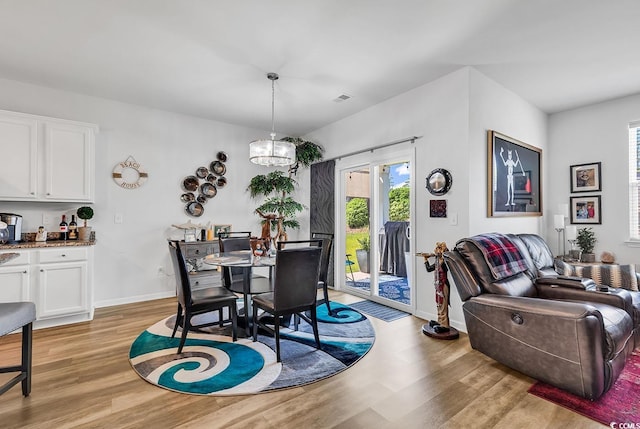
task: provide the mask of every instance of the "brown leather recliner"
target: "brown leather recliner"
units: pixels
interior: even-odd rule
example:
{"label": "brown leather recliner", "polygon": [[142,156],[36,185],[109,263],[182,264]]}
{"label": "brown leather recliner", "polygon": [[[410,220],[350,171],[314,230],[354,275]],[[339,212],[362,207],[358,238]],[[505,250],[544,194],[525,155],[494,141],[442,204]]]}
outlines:
{"label": "brown leather recliner", "polygon": [[[528,264],[531,277],[550,277],[561,280],[566,277],[557,272],[558,261],[554,259],[553,254],[544,240],[536,234],[520,234],[514,235],[506,234],[519,248]],[[590,301],[609,303],[617,299],[617,306],[626,310],[632,318],[634,325],[635,348],[640,347],[640,292],[613,287],[609,284],[603,284],[609,287],[606,292],[601,292],[597,286],[595,293],[587,296]],[[558,280],[538,279],[538,291],[547,298],[555,298],[558,291],[554,284]],[[568,299],[571,291],[561,290],[561,299]],[[573,292],[578,300],[584,299],[583,292]],[[640,274],[636,273],[636,278],[640,277]]]}
{"label": "brown leather recliner", "polygon": [[[546,277],[539,277],[539,272],[532,273],[532,259],[520,237],[493,233],[481,235],[459,240],[451,251],[444,253],[445,260],[462,300],[467,330],[472,347],[501,363],[536,379],[589,399],[596,399],[609,389],[619,375],[634,347],[632,310],[629,296],[598,292],[592,280],[555,277],[550,271]],[[486,240],[495,240],[508,249],[508,256],[495,257],[497,252],[487,250]]]}

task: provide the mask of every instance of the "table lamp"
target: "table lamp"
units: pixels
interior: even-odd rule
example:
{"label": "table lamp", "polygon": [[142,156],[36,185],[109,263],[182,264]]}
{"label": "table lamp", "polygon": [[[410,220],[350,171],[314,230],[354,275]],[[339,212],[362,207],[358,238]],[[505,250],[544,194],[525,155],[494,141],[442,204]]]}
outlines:
{"label": "table lamp", "polygon": [[558,234],[558,256],[563,256],[565,251],[564,244],[563,234],[565,229],[565,218],[563,214],[555,214],[554,217],[554,227]]}

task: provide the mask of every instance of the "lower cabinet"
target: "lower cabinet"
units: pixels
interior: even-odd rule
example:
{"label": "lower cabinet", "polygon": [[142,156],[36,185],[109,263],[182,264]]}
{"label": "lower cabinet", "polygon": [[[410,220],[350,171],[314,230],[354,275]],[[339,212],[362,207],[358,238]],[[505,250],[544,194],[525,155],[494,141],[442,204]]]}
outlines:
{"label": "lower cabinet", "polygon": [[92,270],[93,248],[84,247],[60,247],[44,249],[20,250],[20,257],[0,268],[0,301],[4,302],[26,300],[35,302],[37,317],[35,327],[46,327],[89,320],[93,319],[93,281]]}
{"label": "lower cabinet", "polygon": [[0,269],[0,282],[1,286],[0,291],[0,302],[27,301],[30,299],[30,293],[29,289],[30,281],[30,276],[29,267],[9,267]]}

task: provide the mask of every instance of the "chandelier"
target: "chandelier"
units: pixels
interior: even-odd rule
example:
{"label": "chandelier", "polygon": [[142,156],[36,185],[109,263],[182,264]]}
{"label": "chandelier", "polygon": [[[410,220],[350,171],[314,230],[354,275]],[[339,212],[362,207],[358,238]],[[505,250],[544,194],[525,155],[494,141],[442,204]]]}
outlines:
{"label": "chandelier", "polygon": [[268,73],[267,78],[271,80],[272,90],[272,114],[271,118],[272,126],[271,139],[266,139],[256,140],[250,143],[250,161],[256,164],[268,166],[287,166],[295,163],[296,157],[296,148],[294,144],[286,141],[276,140],[276,136],[274,122],[274,111],[275,97],[274,82],[280,77],[275,73]]}

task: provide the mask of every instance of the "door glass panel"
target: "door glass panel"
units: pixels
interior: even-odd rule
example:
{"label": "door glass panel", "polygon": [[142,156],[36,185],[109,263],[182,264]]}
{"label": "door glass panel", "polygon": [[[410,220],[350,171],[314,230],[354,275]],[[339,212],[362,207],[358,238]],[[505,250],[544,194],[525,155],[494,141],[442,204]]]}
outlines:
{"label": "door glass panel", "polygon": [[355,294],[364,295],[391,305],[411,305],[411,285],[410,278],[412,257],[410,251],[410,194],[410,162],[402,160],[394,162],[377,163],[342,172],[345,194],[345,286]]}
{"label": "door glass panel", "polygon": [[376,284],[371,293],[385,299],[408,305],[411,305],[411,286],[408,279],[411,268],[410,237],[410,166],[408,161],[376,165],[377,184],[376,188],[378,196],[373,200],[377,201],[377,213],[375,217],[377,224],[375,229],[376,237]]}
{"label": "door glass panel", "polygon": [[370,237],[371,178],[370,171],[368,167],[345,172],[343,178],[345,185],[346,196],[345,217],[346,221],[345,242],[346,257],[345,266],[346,278],[345,282],[347,287],[355,288],[365,293],[369,294],[371,289],[370,278],[371,264]]}

